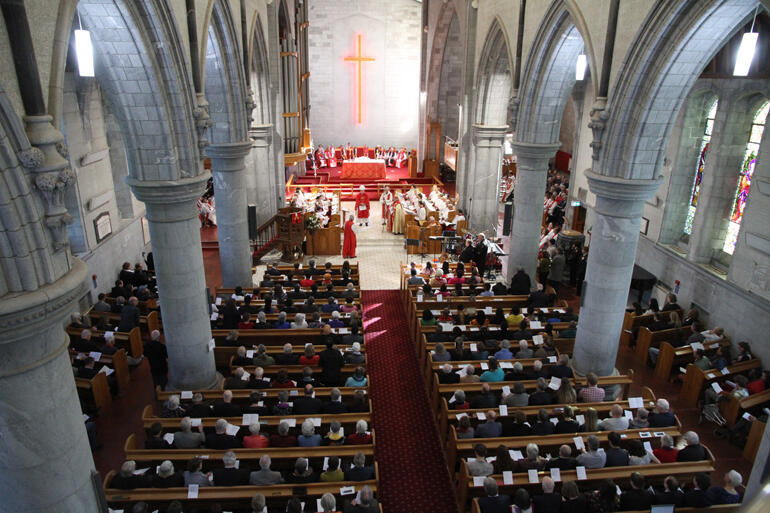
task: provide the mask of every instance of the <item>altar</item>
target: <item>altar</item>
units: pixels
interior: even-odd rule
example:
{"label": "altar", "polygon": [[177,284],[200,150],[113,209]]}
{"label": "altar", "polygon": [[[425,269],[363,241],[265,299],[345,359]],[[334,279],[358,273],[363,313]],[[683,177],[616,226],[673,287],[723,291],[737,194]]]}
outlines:
{"label": "altar", "polygon": [[365,157],[353,160],[344,161],[341,170],[341,179],[358,179],[377,180],[386,178],[386,170],[385,161],[381,159],[370,159]]}

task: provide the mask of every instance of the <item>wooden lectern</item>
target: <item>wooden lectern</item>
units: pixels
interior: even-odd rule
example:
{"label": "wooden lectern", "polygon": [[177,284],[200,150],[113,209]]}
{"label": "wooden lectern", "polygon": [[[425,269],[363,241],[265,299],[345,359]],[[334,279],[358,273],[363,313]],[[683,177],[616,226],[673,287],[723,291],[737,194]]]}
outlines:
{"label": "wooden lectern", "polygon": [[304,217],[301,209],[293,207],[280,208],[276,216],[277,228],[277,243],[282,253],[281,260],[286,261],[292,261],[302,257],[302,243],[304,239]]}

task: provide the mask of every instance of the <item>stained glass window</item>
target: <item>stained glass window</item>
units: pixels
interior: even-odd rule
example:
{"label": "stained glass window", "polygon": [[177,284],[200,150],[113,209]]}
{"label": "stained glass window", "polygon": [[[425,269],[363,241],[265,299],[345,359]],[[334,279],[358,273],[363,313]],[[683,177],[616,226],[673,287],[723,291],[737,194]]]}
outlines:
{"label": "stained glass window", "polygon": [[727,233],[722,251],[732,255],[734,251],[751,184],[767,116],[770,111],[770,102],[765,102],[754,117],[750,132],[750,137],[748,142],[733,201]]}
{"label": "stained glass window", "polygon": [[693,182],[687,215],[685,220],[684,231],[686,234],[690,235],[692,231],[692,226],[696,210],[704,168],[708,152],[713,126],[718,104],[718,100],[714,99],[707,116],[704,134],[701,141],[701,145],[698,162]]}

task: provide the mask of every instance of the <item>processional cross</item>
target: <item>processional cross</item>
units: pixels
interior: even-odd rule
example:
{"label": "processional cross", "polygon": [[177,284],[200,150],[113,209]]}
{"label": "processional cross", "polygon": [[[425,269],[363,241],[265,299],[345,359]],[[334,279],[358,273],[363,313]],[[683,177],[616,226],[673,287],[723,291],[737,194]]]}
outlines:
{"label": "processional cross", "polygon": [[357,34],[357,56],[345,57],[343,61],[355,62],[357,67],[357,123],[362,125],[362,73],[363,63],[376,61],[374,57],[364,57],[362,54],[362,34]]}

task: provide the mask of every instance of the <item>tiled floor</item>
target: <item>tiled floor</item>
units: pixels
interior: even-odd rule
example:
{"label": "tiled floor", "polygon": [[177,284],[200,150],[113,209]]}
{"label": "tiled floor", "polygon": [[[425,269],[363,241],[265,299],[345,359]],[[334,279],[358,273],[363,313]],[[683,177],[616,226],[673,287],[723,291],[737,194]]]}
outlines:
{"label": "tiled floor", "polygon": [[[355,225],[357,240],[357,257],[351,262],[358,262],[361,276],[361,289],[368,290],[399,289],[400,284],[399,270],[401,264],[407,262],[407,255],[404,248],[404,237],[400,235],[394,235],[387,231],[382,224],[381,207],[379,202],[371,202],[369,227]],[[340,256],[324,256],[318,257],[306,256],[302,262],[306,264],[309,260],[314,259],[320,264],[329,261],[335,264],[341,264],[344,259]],[[342,202],[342,210],[353,211],[354,202]],[[256,276],[261,277],[265,269],[264,265],[258,266]]]}

